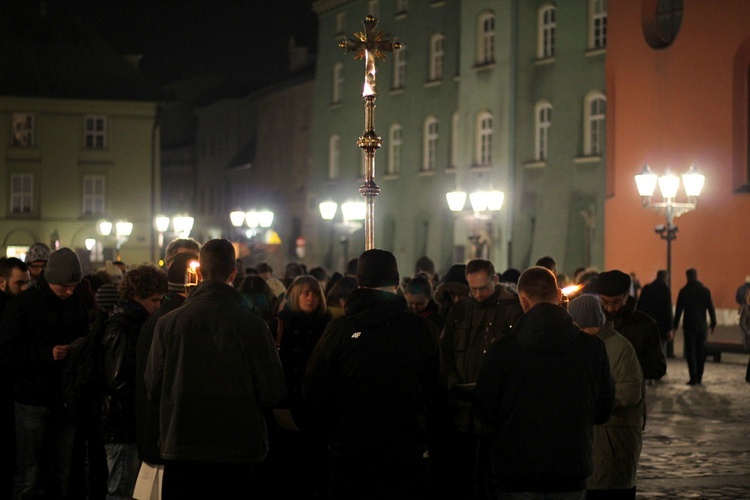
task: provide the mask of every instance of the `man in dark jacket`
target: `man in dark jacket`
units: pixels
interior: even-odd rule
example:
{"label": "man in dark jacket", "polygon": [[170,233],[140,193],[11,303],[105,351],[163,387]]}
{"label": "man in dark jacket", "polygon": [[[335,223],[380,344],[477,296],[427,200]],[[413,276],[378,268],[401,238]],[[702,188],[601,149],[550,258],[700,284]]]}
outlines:
{"label": "man in dark jacket", "polygon": [[165,461],[162,497],[166,500],[177,498],[217,498],[252,497],[255,493],[254,468],[267,457],[268,435],[262,410],[279,402],[286,393],[282,368],[273,339],[266,323],[246,305],[244,300],[232,284],[237,273],[235,249],[226,238],[207,241],[201,248],[198,267],[202,281],[192,290],[182,306],[158,320],[144,376],[149,400],[159,401],[161,448],[161,456]]}
{"label": "man in dark jacket", "polygon": [[561,293],[553,272],[539,265],[525,270],[518,281],[518,292],[525,316],[515,327],[513,332],[494,341],[483,363],[473,396],[473,405],[477,418],[495,429],[491,452],[493,476],[498,492],[524,492],[523,498],[549,498],[548,493],[579,493],[578,498],[585,498],[586,481],[592,470],[592,443],[593,425],[607,422],[614,404],[614,391],[606,349],[602,341],[581,331],[564,308],[559,305]]}
{"label": "man in dark jacket", "polygon": [[441,339],[441,343],[445,388],[448,393],[447,415],[451,421],[439,442],[442,446],[437,450],[434,457],[438,471],[436,476],[442,483],[440,488],[448,497],[490,499],[490,471],[487,467],[488,461],[487,457],[492,429],[476,420],[471,407],[472,394],[482,362],[492,342],[512,331],[513,326],[524,316],[517,294],[498,284],[499,278],[491,261],[483,259],[473,259],[466,264],[465,273],[470,297],[453,305],[447,318]]}
{"label": "man in dark jacket", "polygon": [[684,341],[684,353],[688,366],[690,378],[687,385],[701,385],[706,355],[706,344],[709,331],[709,325],[707,321],[707,313],[710,318],[710,331],[712,335],[717,324],[716,315],[710,292],[697,278],[697,271],[692,268],[686,270],[687,283],[679,292],[677,300],[673,328],[677,330],[684,311],[683,327]]}
{"label": "man in dark jacket", "polygon": [[669,358],[674,356],[670,354],[671,341],[674,339],[674,331],[672,327],[673,319],[673,314],[671,292],[668,283],[668,272],[665,270],[659,270],[654,281],[645,285],[642,289],[637,301],[636,308],[650,316],[656,321],[659,331],[663,349]]}
{"label": "man in dark jacket", "polygon": [[410,312],[404,298],[396,294],[399,278],[396,260],[390,252],[374,249],[364,252],[357,261],[357,287],[348,298],[344,315],[331,321],[309,360],[303,387],[303,395],[312,423],[329,433],[331,499],[425,498],[430,497],[427,439],[428,427],[433,417],[439,386],[440,361],[437,329],[428,321]]}

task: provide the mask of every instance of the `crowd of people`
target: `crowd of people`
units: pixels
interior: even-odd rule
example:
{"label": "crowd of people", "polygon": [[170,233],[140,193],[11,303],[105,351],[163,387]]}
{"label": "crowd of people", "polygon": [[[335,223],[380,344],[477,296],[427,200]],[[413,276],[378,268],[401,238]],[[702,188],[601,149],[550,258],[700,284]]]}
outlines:
{"label": "crowd of people", "polygon": [[[455,264],[441,274],[425,255],[405,277],[391,252],[374,248],[349,261],[341,274],[293,262],[277,278],[268,262],[245,268],[228,239],[199,242],[189,238],[173,240],[166,248],[164,270],[151,265],[129,266],[113,262],[84,277],[78,255],[68,247],[55,250],[40,242],[29,247],[25,261],[10,257],[0,261],[0,368],[2,372],[2,456],[1,498],[62,500],[222,498],[407,499],[635,498],[637,468],[646,420],[645,387],[666,375],[668,346],[682,320],[691,385],[702,384],[706,337],[717,325],[710,293],[690,268],[674,309],[664,270],[641,289],[632,275],[619,270],[578,269],[572,279],[558,273],[554,259],[546,255],[526,270],[497,270],[491,261],[479,258]],[[71,365],[90,364],[85,384],[71,389]],[[577,285],[563,297],[564,286]]]}

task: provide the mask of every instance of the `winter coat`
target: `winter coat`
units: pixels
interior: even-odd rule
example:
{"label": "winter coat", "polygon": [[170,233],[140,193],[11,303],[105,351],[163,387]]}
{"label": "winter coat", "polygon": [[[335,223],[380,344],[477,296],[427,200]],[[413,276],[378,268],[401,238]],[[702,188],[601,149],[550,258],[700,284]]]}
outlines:
{"label": "winter coat", "polygon": [[701,332],[705,334],[708,330],[707,313],[710,318],[710,327],[715,329],[717,322],[715,310],[709,289],[700,282],[696,280],[689,280],[683,288],[679,292],[676,304],[674,323],[674,329],[676,330],[684,311],[683,326],[683,331],[687,333]]}
{"label": "winter coat", "polygon": [[206,279],[193,289],[183,305],[158,320],[144,376],[149,399],[159,402],[161,446],[161,457],[166,460],[200,461],[241,464],[262,462],[268,451],[268,433],[262,410],[279,402],[286,393],[282,369],[273,339],[266,323],[247,307],[239,293],[230,284]]}
{"label": "winter coat", "polygon": [[360,288],[353,291],[346,303],[346,315],[332,320],[310,357],[303,387],[303,395],[313,423],[320,429],[330,434],[331,459],[373,461],[395,465],[420,460],[426,450],[428,425],[433,417],[438,399],[440,364],[438,332],[429,321],[410,312],[403,297],[381,290]]}
{"label": "winter coat", "polygon": [[592,441],[593,425],[607,422],[614,403],[614,392],[606,350],[602,341],[581,331],[563,307],[547,303],[539,303],[532,307],[511,333],[496,339],[484,361],[474,392],[473,407],[478,419],[494,428],[491,449],[493,477],[501,491],[572,491],[585,489],[586,480],[592,471]]}
{"label": "winter coat", "polygon": [[663,342],[667,341],[669,332],[672,328],[673,318],[673,314],[671,294],[669,287],[665,281],[661,279],[656,280],[644,286],[637,301],[636,308],[650,316],[656,321],[660,332],[660,337]]}
{"label": "winter coat", "polygon": [[606,423],[594,426],[593,453],[593,471],[587,482],[587,489],[628,489],[636,486],[636,472],[642,446],[643,408],[645,401],[645,383],[635,351],[630,342],[613,329],[611,323],[607,323],[596,335],[605,345],[615,389],[615,403],[612,414]]}
{"label": "winter coat", "polygon": [[645,379],[661,379],[665,374],[667,369],[666,358],[661,343],[661,337],[657,323],[652,317],[641,311],[635,309],[636,303],[634,297],[628,297],[627,302],[613,319],[614,323],[614,329],[630,341],[635,349]]}
{"label": "winter coat", "polygon": [[457,430],[465,432],[478,432],[482,430],[480,423],[474,419],[471,409],[472,391],[485,356],[492,342],[512,331],[514,325],[524,316],[518,296],[501,286],[497,286],[494,294],[482,302],[478,302],[472,298],[458,302],[452,307],[445,324],[441,339],[441,350],[446,388],[451,396],[449,402],[454,425]]}

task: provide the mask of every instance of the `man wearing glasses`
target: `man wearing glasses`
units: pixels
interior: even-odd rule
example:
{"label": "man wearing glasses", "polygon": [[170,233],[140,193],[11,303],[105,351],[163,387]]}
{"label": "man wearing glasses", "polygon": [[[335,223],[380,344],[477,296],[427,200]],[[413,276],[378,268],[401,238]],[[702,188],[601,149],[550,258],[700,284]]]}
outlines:
{"label": "man wearing glasses", "polygon": [[27,264],[30,276],[29,287],[34,285],[42,274],[47,266],[51,251],[49,247],[46,244],[38,242],[31,245],[28,250],[26,255],[25,262]]}
{"label": "man wearing glasses", "polygon": [[659,380],[665,375],[667,367],[665,355],[661,345],[661,339],[657,323],[652,317],[643,312],[636,309],[636,299],[629,295],[631,277],[627,274],[618,270],[613,270],[600,273],[595,282],[595,288],[600,297],[600,302],[609,322],[613,321],[614,329],[628,339],[635,349],[643,372],[644,380]]}

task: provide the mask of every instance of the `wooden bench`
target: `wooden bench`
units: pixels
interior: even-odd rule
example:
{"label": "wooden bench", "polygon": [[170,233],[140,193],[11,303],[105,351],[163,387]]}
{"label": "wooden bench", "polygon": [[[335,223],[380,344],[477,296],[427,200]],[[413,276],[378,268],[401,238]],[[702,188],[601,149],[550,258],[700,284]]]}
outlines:
{"label": "wooden bench", "polygon": [[749,353],[750,351],[746,350],[745,345],[738,341],[708,341],[706,344],[706,357],[713,357],[713,362],[721,362],[721,356],[723,352],[736,353]]}

